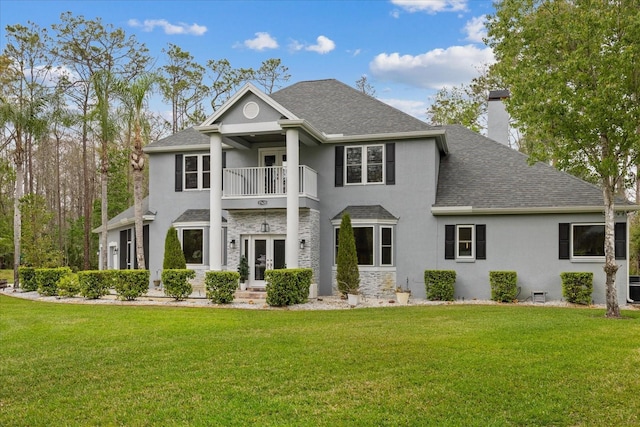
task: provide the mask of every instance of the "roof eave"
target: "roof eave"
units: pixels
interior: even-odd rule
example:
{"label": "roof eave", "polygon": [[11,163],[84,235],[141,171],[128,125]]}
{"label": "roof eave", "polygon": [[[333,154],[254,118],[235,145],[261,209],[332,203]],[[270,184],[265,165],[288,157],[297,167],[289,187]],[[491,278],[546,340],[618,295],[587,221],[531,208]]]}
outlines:
{"label": "roof eave", "polygon": [[[107,227],[107,231],[111,231],[115,229],[121,228],[129,225],[133,225],[135,222],[135,217],[126,217],[112,223],[108,223]],[[155,220],[155,214],[144,214],[143,217],[143,222],[149,222]],[[92,230],[92,233],[101,233],[104,227],[100,226]]]}
{"label": "roof eave", "polygon": [[[522,207],[500,208],[475,208],[471,206],[460,206],[444,207],[432,206],[431,211],[432,215],[437,216],[472,215],[516,215],[539,214],[557,214],[580,213],[604,213],[604,206],[566,206],[544,207]],[[614,209],[618,212],[640,211],[640,205],[616,205]]]}

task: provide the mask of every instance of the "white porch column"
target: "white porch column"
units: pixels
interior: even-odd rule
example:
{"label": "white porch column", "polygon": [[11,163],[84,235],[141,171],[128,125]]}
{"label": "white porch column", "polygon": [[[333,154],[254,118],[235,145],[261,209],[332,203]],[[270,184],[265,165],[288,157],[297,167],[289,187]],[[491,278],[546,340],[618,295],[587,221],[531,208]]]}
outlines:
{"label": "white porch column", "polygon": [[220,133],[210,133],[210,163],[211,167],[210,176],[210,219],[209,242],[209,266],[210,270],[219,271],[222,269],[222,211],[221,207],[222,191],[222,139]]}
{"label": "white porch column", "polygon": [[286,184],[287,196],[287,212],[286,255],[285,259],[287,268],[298,268],[299,248],[298,237],[299,239],[299,137],[298,130],[290,128],[286,130],[286,144],[287,166],[286,172],[287,180]]}

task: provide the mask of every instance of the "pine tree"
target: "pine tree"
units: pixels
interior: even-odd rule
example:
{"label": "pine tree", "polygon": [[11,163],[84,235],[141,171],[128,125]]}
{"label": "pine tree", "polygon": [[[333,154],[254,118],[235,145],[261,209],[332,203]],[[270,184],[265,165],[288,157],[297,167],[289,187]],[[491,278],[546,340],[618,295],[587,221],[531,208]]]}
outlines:
{"label": "pine tree", "polygon": [[349,214],[343,214],[339,232],[337,262],[337,278],[338,290],[344,295],[351,293],[357,293],[360,281],[357,254],[355,243],[354,235]]}
{"label": "pine tree", "polygon": [[169,227],[165,240],[165,249],[164,254],[163,269],[186,269],[186,260],[179,241],[177,231],[174,227]]}

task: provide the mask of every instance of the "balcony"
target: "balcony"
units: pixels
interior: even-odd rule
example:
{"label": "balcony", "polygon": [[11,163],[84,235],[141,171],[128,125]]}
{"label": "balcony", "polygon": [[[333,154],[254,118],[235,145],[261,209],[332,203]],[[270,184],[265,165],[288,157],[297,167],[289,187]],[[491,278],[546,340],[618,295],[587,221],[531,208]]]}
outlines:
{"label": "balcony", "polygon": [[[286,207],[287,177],[286,166],[227,168],[223,170],[223,209],[240,208],[249,208]],[[317,172],[305,165],[301,165],[298,169],[299,179],[299,188],[298,192],[301,199],[300,207],[307,206],[303,199],[317,202]],[[256,204],[255,199],[259,199]]]}

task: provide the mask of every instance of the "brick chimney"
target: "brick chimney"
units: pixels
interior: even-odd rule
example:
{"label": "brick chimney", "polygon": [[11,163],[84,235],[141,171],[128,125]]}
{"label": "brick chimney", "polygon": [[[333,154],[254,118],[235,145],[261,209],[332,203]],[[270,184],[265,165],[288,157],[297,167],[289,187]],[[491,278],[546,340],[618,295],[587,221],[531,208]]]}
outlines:
{"label": "brick chimney", "polygon": [[510,92],[507,90],[494,90],[489,92],[488,102],[487,135],[490,138],[507,146],[510,146],[509,141],[509,120],[510,118],[506,110],[503,100],[510,96]]}

